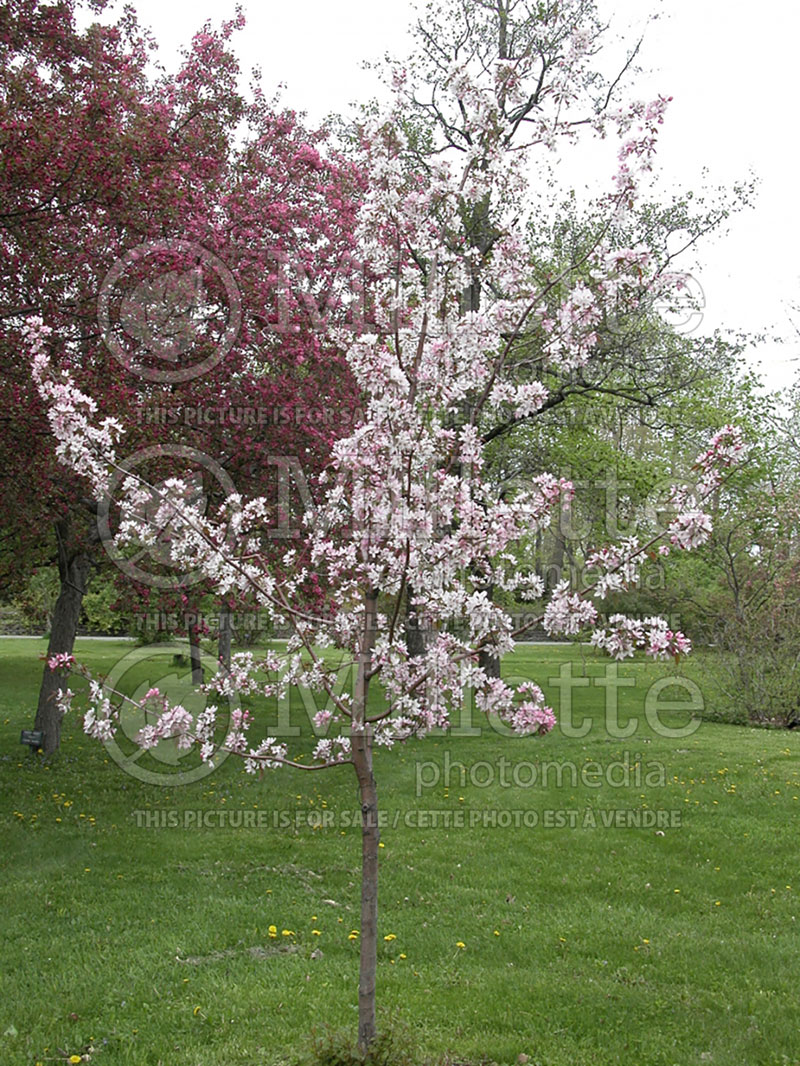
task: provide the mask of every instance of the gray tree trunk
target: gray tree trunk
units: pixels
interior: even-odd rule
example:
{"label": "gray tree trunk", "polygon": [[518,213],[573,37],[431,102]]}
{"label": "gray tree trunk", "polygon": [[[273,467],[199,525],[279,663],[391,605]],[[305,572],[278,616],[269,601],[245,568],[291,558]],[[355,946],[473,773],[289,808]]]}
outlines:
{"label": "gray tree trunk", "polygon": [[373,744],[372,727],[367,721],[367,701],[376,623],[377,592],[366,595],[365,627],[359,659],[352,719],[352,756],[359,787],[362,824],[362,861],[360,955],[358,1006],[358,1047],[364,1053],[376,1037],[376,988],[378,913],[378,867],[379,837],[377,788],[373,772],[372,748]]}
{"label": "gray tree trunk", "polygon": [[407,586],[405,596],[406,649],[409,657],[424,655],[427,649],[426,635],[419,622],[419,618],[416,610],[412,605],[414,592],[411,586]]}
{"label": "gray tree trunk", "polygon": [[[48,657],[61,653],[69,654],[73,652],[83,600],[91,572],[92,560],[86,548],[76,543],[71,521],[68,516],[55,522],[61,590],[53,612],[47,653]],[[66,685],[63,675],[50,669],[45,662],[34,726],[43,733],[42,747],[46,756],[51,754],[60,747],[62,716],[55,702],[57,691]]]}
{"label": "gray tree trunk", "polygon": [[378,904],[378,860],[380,833],[378,823],[377,789],[372,766],[372,739],[371,732],[367,726],[363,734],[353,736],[353,755],[359,786],[362,822],[362,863],[360,953],[358,1008],[359,1015],[358,1034],[359,1048],[364,1052],[376,1036],[376,991]]}
{"label": "gray tree trunk", "polygon": [[563,578],[564,562],[566,550],[566,545],[564,535],[560,530],[556,529],[554,535],[550,566],[548,568],[546,576],[546,588],[549,593]]}
{"label": "gray tree trunk", "polygon": [[231,664],[232,642],[232,618],[231,613],[225,605],[221,605],[219,612],[218,655],[218,660],[222,662],[225,667],[229,669]]}
{"label": "gray tree trunk", "polygon": [[482,649],[479,653],[479,665],[485,672],[488,678],[500,678],[501,674],[501,669],[500,658],[489,651]]}
{"label": "gray tree trunk", "polygon": [[201,652],[199,635],[195,626],[189,625],[188,630],[192,683],[194,685],[201,685],[204,680],[204,672],[201,659]]}

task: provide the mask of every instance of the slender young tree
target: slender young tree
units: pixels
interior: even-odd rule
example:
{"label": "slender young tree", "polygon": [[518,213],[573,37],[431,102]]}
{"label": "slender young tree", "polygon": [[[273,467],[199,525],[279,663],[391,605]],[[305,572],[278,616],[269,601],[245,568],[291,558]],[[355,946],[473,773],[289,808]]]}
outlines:
{"label": "slender young tree", "polygon": [[[415,131],[408,126],[404,73],[397,72],[395,105],[360,130],[360,167],[368,179],[356,223],[357,254],[370,273],[369,313],[357,331],[334,326],[328,331],[365,399],[363,421],[334,445],[319,504],[307,515],[305,536],[274,567],[268,536],[270,501],[230,496],[212,515],[189,504],[185,485],[174,480],[163,487],[155,513],[142,517],[153,488],[129,475],[118,541],[138,544],[169,523],[171,557],[178,565],[200,569],[223,595],[244,592],[293,631],[284,653],[240,654],[206,686],[220,698],[196,717],[152,689],[140,706],[148,719],[137,740],[144,749],[172,737],[181,748],[199,744],[203,758],[213,760],[219,748],[241,755],[249,771],[290,765],[305,773],[347,765],[358,783],[362,820],[362,863],[358,1042],[365,1051],[375,1038],[379,816],[374,750],[447,725],[472,691],[479,712],[497,716],[521,736],[548,732],[555,719],[536,683],[510,686],[480,665],[481,652],[507,653],[533,622],[517,628],[486,591],[496,587],[537,604],[536,613],[550,634],[574,634],[594,627],[593,642],[619,659],[639,648],[657,659],[688,652],[688,641],[661,619],[615,616],[601,627],[595,600],[631,587],[659,539],[603,546],[588,558],[589,584],[574,589],[562,582],[547,595],[523,550],[571,495],[568,481],[538,474],[499,499],[486,473],[484,419],[524,419],[549,402],[541,367],[577,373],[593,355],[602,316],[669,282],[645,250],[619,241],[651,160],[666,102],[661,99],[606,116],[606,133],[620,135],[618,169],[602,201],[593,240],[556,274],[544,274],[529,254],[525,225],[535,197],[537,155],[574,131],[572,112],[587,83],[595,38],[580,29],[589,4],[567,2],[538,10],[550,34],[564,28],[547,94],[535,95],[541,74],[535,47],[518,59],[483,64],[470,54],[448,68],[441,89],[470,137],[423,170],[408,165]],[[58,340],[38,321],[29,328],[34,374],[64,461],[88,477],[94,494],[101,497],[115,468],[124,428],[112,417],[99,417],[93,402],[48,356]],[[282,697],[295,685],[324,694],[328,705],[314,719],[320,737],[309,762],[301,762],[278,737],[250,744],[248,696]],[[702,504],[743,451],[737,431],[729,425],[715,435],[698,460],[696,491],[676,490],[677,515],[664,535],[664,551],[695,548],[709,536],[710,520]],[[101,741],[113,735],[120,695],[92,680],[84,728]],[[414,608],[433,638],[422,654],[408,655],[403,604],[408,587],[414,589]],[[463,239],[462,218],[476,204],[485,204],[492,248],[483,251]],[[320,604],[309,607],[301,591],[312,570],[326,594]],[[244,701],[225,724],[219,703],[233,691]],[[517,113],[524,138],[510,142],[503,117]],[[464,293],[477,285],[483,295],[479,308],[464,308]],[[54,672],[72,665],[68,656],[51,659]],[[66,710],[73,694],[62,687],[60,705]],[[352,673],[350,692],[341,682]]]}

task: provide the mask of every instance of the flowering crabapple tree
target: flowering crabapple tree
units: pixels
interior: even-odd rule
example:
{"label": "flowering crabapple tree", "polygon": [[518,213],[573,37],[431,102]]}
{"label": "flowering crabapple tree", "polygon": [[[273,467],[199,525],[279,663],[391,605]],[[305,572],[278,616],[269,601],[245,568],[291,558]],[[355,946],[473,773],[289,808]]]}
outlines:
{"label": "flowering crabapple tree", "polygon": [[[288,261],[334,293],[346,275],[342,258],[352,250],[352,199],[359,180],[350,165],[319,156],[320,133],[306,130],[294,112],[277,110],[256,84],[249,100],[242,97],[231,37],[244,24],[240,14],[217,30],[207,26],[194,35],[175,76],[150,76],[151,43],[130,7],[114,22],[81,22],[81,16],[105,11],[107,3],[13,1],[0,7],[0,138],[4,152],[0,176],[0,470],[1,527],[0,582],[25,580],[33,566],[51,563],[56,547],[62,586],[50,628],[49,655],[71,653],[89,577],[105,561],[98,507],[82,479],[55,462],[41,401],[18,357],[26,320],[38,314],[58,333],[60,343],[52,358],[69,367],[78,385],[129,426],[128,454],[188,445],[212,457],[244,493],[275,496],[270,455],[301,455],[310,484],[329,458],[331,442],[353,419],[318,421],[293,416],[323,397],[336,417],[360,404],[345,362],[314,326],[314,303],[284,283],[281,264]],[[174,601],[196,614],[200,588],[185,590],[166,564],[162,583],[119,592],[121,603],[171,612]],[[55,677],[44,669],[35,722],[47,754],[59,747],[61,717],[54,704]],[[230,292],[213,268],[202,271],[204,307],[194,316],[185,281],[197,278],[197,252],[229,271]],[[290,411],[287,419],[253,423],[223,417],[239,411]],[[99,319],[98,299],[110,294],[108,330]],[[213,410],[220,416],[212,422],[192,419],[193,412]],[[161,255],[130,256],[160,243],[168,246]],[[109,333],[117,340],[117,355],[133,355],[130,365],[111,352]],[[117,289],[107,283],[122,264],[126,266]]]}
{"label": "flowering crabapple tree", "polygon": [[[329,339],[342,353],[364,399],[364,417],[352,433],[334,443],[319,504],[306,515],[301,547],[285,553],[279,570],[270,561],[267,500],[232,495],[211,515],[190,507],[185,485],[175,478],[161,486],[159,507],[142,517],[153,489],[129,473],[118,542],[145,544],[165,522],[173,529],[169,550],[177,565],[201,570],[222,595],[245,593],[293,633],[283,652],[237,654],[204,688],[218,699],[195,717],[152,689],[139,706],[147,717],[137,741],[145,750],[167,737],[213,761],[220,749],[240,755],[251,773],[288,766],[307,772],[349,765],[358,782],[362,816],[362,865],[358,1042],[365,1050],[375,1037],[379,819],[373,751],[445,727],[471,692],[480,712],[500,719],[519,735],[544,735],[556,724],[540,688],[532,681],[513,687],[483,669],[480,654],[507,654],[524,632],[486,592],[492,586],[541,605],[540,619],[553,636],[593,629],[593,643],[620,659],[640,649],[659,659],[689,651],[688,640],[659,618],[633,619],[618,614],[601,626],[595,600],[632,587],[648,555],[702,545],[711,527],[702,503],[743,451],[738,432],[730,425],[715,435],[698,462],[698,487],[675,490],[678,511],[660,545],[634,540],[598,548],[586,562],[593,581],[579,589],[562,582],[548,597],[523,549],[572,495],[571,483],[545,472],[499,499],[486,475],[481,419],[503,409],[522,421],[547,404],[547,387],[527,363],[523,374],[514,358],[523,343],[541,365],[578,370],[597,344],[597,326],[608,308],[639,297],[650,266],[645,252],[615,242],[651,162],[666,101],[635,105],[610,121],[620,138],[619,167],[604,203],[606,221],[588,255],[589,272],[568,266],[558,276],[542,278],[531,263],[525,241],[531,165],[566,130],[570,106],[584,81],[589,42],[578,32],[566,36],[551,95],[526,113],[528,133],[510,146],[499,112],[529,100],[534,65],[501,63],[488,69],[455,63],[444,85],[470,134],[465,151],[443,152],[427,169],[409,166],[401,71],[394,108],[368,121],[360,131],[359,162],[368,179],[356,226],[358,254],[370,270],[369,312],[359,332],[331,326]],[[125,428],[51,361],[58,340],[40,320],[28,328],[34,379],[47,407],[59,458],[83,475],[100,498],[119,464]],[[324,694],[327,702],[314,721],[319,737],[308,764],[275,736],[251,742],[248,697],[283,697],[297,685]],[[92,679],[84,729],[105,741],[114,734],[122,695]],[[464,212],[477,203],[488,204],[492,251],[477,249],[460,235]],[[421,654],[408,654],[402,606],[407,590],[432,639]],[[312,571],[326,593],[310,607],[299,592]],[[233,693],[243,702],[223,728],[220,702]],[[465,307],[464,294],[478,284],[483,295],[479,308]],[[352,691],[342,689],[342,672],[353,671]],[[62,687],[60,704],[66,712],[73,694]],[[670,283],[663,273],[650,275],[653,286]],[[51,661],[57,671],[72,664],[64,658]]]}
{"label": "flowering crabapple tree", "polygon": [[[610,211],[605,190],[576,196],[570,190],[575,178],[574,142],[592,137],[616,142],[621,153],[640,151],[627,133],[630,123],[657,126],[667,100],[621,106],[642,42],[635,44],[609,73],[603,71],[608,29],[591,1],[550,4],[522,0],[438,0],[428,3],[412,30],[415,47],[411,57],[390,67],[390,79],[402,105],[396,112],[404,130],[395,155],[403,170],[426,180],[443,158],[457,159],[475,176],[491,166],[494,152],[528,151],[526,205],[516,222],[531,277],[537,276],[547,314],[530,316],[506,352],[501,375],[505,385],[544,385],[547,397],[539,407],[524,410],[507,403],[486,406],[474,421],[487,448],[485,473],[501,495],[519,470],[577,472],[578,494],[589,473],[572,454],[567,461],[552,459],[550,441],[560,422],[586,410],[593,426],[598,403],[613,403],[636,419],[659,417],[706,375],[717,378],[730,353],[721,339],[685,335],[667,326],[661,314],[677,299],[685,310],[694,300],[685,278],[671,274],[678,233],[683,251],[721,224],[734,205],[747,203],[747,188],[709,198],[672,193],[666,204],[648,194],[641,166],[624,209]],[[493,199],[504,193],[496,184],[475,196],[466,187],[449,241],[469,251],[471,266],[460,309],[476,312],[498,295],[485,287],[481,260],[491,258],[504,228]],[[557,323],[570,301],[586,299],[585,314],[594,320],[588,344],[576,360],[548,359],[548,319]],[[606,287],[597,300],[598,251],[602,246],[629,263],[625,283],[615,295]],[[493,133],[488,139],[475,127],[476,101],[470,77],[495,83],[491,102]],[[423,651],[424,634],[410,605],[407,627],[411,654]],[[620,192],[631,171],[630,160],[620,157],[617,179]],[[482,663],[499,675],[499,661],[484,653]],[[549,539],[559,546],[560,523]],[[644,266],[637,284],[636,263]],[[464,424],[469,399],[459,417]]]}

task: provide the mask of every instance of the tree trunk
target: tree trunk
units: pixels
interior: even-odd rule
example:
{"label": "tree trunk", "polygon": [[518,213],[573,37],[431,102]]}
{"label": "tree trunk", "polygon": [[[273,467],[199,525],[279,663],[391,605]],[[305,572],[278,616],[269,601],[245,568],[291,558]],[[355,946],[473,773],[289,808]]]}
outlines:
{"label": "tree trunk", "polygon": [[352,757],[359,785],[362,825],[362,865],[359,986],[358,1001],[358,1047],[364,1054],[376,1035],[376,996],[379,835],[377,789],[373,772],[372,753],[373,744],[372,727],[367,721],[367,701],[376,623],[377,593],[373,591],[365,597],[365,616],[361,650],[359,657],[352,721]]}
{"label": "tree trunk", "polygon": [[218,650],[218,660],[229,670],[231,663],[232,639],[232,619],[231,612],[225,604],[220,606],[219,615]]}
{"label": "tree trunk", "polygon": [[[491,648],[485,648],[480,650],[479,655],[479,665],[484,671],[489,678],[500,678],[501,674],[501,669],[500,658],[495,654]],[[490,602],[493,601],[494,590],[495,586],[491,583],[483,587]]]}
{"label": "tree trunk", "polygon": [[204,672],[201,659],[201,654],[199,633],[194,625],[189,625],[188,631],[192,681],[192,685],[199,685],[203,684],[204,678]]}
{"label": "tree trunk", "polygon": [[406,649],[409,657],[424,655],[427,649],[427,643],[424,631],[419,623],[419,617],[416,610],[411,603],[415,592],[409,585],[406,590],[405,616],[406,624]]}
{"label": "tree trunk", "polygon": [[[72,654],[82,606],[91,570],[91,557],[85,548],[76,544],[73,534],[70,518],[66,517],[55,522],[61,590],[53,611],[47,655],[48,659],[58,653]],[[56,692],[65,686],[64,678],[56,671],[51,671],[45,662],[39,696],[34,728],[43,732],[42,748],[47,756],[59,749],[61,731],[62,715],[55,702]]]}
{"label": "tree trunk", "polygon": [[500,658],[487,649],[482,649],[479,653],[479,665],[484,671],[487,677],[492,678],[500,678],[501,674],[501,669]]}
{"label": "tree trunk", "polygon": [[358,1003],[358,1042],[361,1052],[365,1051],[376,1036],[376,989],[378,897],[378,865],[379,837],[377,791],[372,765],[372,735],[369,725],[362,734],[353,737],[353,754],[359,786],[362,822],[362,865],[359,984]]}
{"label": "tree trunk", "polygon": [[557,529],[554,533],[552,552],[550,558],[551,560],[545,575],[546,592],[551,592],[563,578],[564,561],[566,548],[565,539],[561,531]]}

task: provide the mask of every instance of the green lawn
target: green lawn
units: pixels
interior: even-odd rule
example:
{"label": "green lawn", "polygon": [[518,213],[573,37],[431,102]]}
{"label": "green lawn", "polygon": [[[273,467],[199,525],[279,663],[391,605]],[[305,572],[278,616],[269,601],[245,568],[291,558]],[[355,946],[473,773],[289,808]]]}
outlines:
{"label": "green lawn", "polygon": [[[619,666],[570,648],[524,647],[504,663],[504,672],[541,682],[566,725],[565,693],[547,681],[565,670],[589,685],[572,687],[571,736],[558,727],[547,739],[507,738],[466,716],[459,733],[377,753],[376,763],[382,810],[381,933],[378,1001],[410,1028],[422,1057],[450,1056],[453,1062],[513,1064],[521,1054],[540,1066],[800,1066],[800,863],[800,735],[705,723],[690,732],[686,710],[662,711],[666,701],[708,700],[701,663],[693,665],[696,689],[652,688],[674,668],[636,661]],[[234,758],[189,784],[176,783],[183,766],[167,754],[121,767],[102,746],[85,738],[75,717],[65,723],[62,753],[49,766],[19,745],[19,729],[31,726],[43,643],[8,638],[0,641],[0,777],[2,793],[0,1054],[3,1062],[23,1066],[85,1054],[99,1066],[274,1066],[294,1062],[315,1023],[355,1028],[360,844],[354,776],[348,767],[314,774],[285,770],[250,778]],[[80,641],[77,654],[97,670],[108,671],[133,650],[130,643]],[[294,724],[310,733],[303,704],[292,708]],[[268,711],[260,709],[259,729],[266,734]]]}

